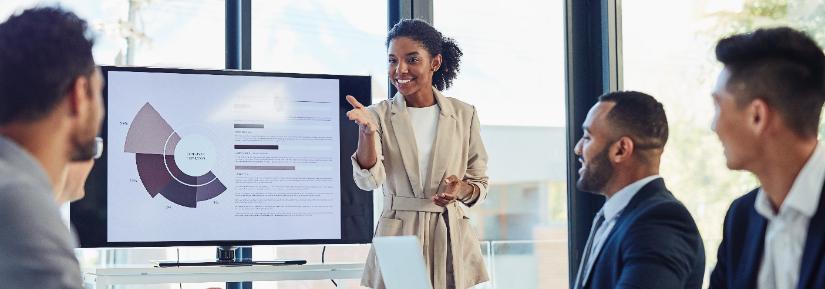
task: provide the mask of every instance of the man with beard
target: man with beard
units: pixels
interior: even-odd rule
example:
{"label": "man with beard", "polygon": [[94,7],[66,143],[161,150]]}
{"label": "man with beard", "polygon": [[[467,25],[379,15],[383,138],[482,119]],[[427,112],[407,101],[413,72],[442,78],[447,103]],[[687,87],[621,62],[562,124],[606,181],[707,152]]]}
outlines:
{"label": "man with beard", "polygon": [[81,275],[78,263],[73,251],[74,241],[60,217],[56,200],[58,190],[62,190],[64,172],[70,162],[89,160],[95,155],[95,137],[99,131],[104,112],[101,94],[102,76],[96,68],[92,55],[93,41],[87,37],[89,33],[86,22],[70,12],[57,8],[44,7],[27,10],[12,16],[0,25],[0,231],[0,255],[5,259],[0,264],[0,286],[4,288],[82,288]]}
{"label": "man with beard", "polygon": [[649,95],[639,92],[626,91],[604,94],[588,113],[583,124],[584,135],[575,147],[575,153],[582,164],[576,185],[579,190],[604,195],[607,199],[601,210],[596,214],[573,288],[701,288],[705,262],[703,244],[696,225],[688,211],[667,189],[662,178],[658,175],[660,159],[668,136],[668,124],[662,105]]}

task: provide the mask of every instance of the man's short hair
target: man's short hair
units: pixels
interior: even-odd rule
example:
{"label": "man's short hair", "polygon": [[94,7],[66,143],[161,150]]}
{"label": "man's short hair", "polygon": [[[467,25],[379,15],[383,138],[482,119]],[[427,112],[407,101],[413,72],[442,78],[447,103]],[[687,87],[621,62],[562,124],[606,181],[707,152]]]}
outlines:
{"label": "man's short hair", "polygon": [[608,93],[599,97],[599,101],[604,102],[613,102],[615,104],[606,117],[611,129],[616,137],[629,136],[634,142],[634,146],[637,150],[654,149],[663,149],[668,139],[668,124],[666,115],[662,104],[650,95],[641,92],[633,91],[619,91]]}
{"label": "man's short hair", "polygon": [[805,33],[786,27],[759,29],[751,33],[737,34],[720,40],[716,47],[716,58],[723,63],[731,74],[727,87],[735,93],[737,103],[740,107],[758,98],[777,110],[790,128],[798,135],[808,137],[817,135],[820,115],[825,97],[825,57],[821,48]]}
{"label": "man's short hair", "polygon": [[51,112],[66,94],[79,76],[90,76],[94,73],[95,65],[92,54],[93,41],[90,36],[86,22],[73,13],[58,7],[39,7],[26,10],[10,17],[0,25],[0,125],[16,122],[36,121]]}

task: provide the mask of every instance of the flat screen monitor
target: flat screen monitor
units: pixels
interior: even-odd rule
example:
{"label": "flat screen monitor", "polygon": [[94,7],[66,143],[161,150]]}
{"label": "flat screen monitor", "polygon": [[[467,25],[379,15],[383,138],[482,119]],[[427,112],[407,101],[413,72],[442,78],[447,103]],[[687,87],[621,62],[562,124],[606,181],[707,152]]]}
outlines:
{"label": "flat screen monitor", "polygon": [[357,76],[126,67],[102,67],[106,113],[101,135],[105,142],[104,155],[96,161],[86,186],[86,198],[71,204],[70,217],[82,247],[151,247],[166,246],[311,244],[369,243],[373,234],[372,194],[357,188],[353,181],[350,158],[357,145],[358,127],[344,115],[351,107],[344,98],[351,94],[365,105],[371,102],[371,82],[369,76]]}

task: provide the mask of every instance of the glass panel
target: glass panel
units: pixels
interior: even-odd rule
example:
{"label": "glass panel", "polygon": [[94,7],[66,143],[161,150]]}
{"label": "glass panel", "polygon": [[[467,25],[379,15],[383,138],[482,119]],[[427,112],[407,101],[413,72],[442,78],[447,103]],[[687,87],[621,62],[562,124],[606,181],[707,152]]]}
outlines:
{"label": "glass panel", "polygon": [[[481,133],[490,158],[488,172],[491,184],[489,198],[476,209],[471,210],[483,240],[566,238],[565,145],[563,11],[561,3],[542,1],[521,0],[484,2],[490,5],[477,5],[472,1],[435,1],[435,26],[447,36],[455,39],[464,52],[461,71],[452,88],[446,91],[447,95],[458,98],[476,106],[482,126]],[[502,7],[532,7],[528,10],[506,9]],[[532,33],[541,29],[541,34]]]}
{"label": "glass panel", "polygon": [[[731,202],[757,185],[755,179],[749,174],[727,170],[721,145],[710,128],[713,111],[713,104],[710,94],[721,66],[715,59],[714,48],[719,38],[732,34],[750,31],[758,27],[788,25],[809,32],[821,45],[825,44],[825,4],[819,1],[757,0],[715,0],[691,1],[624,0],[622,4],[623,71],[625,89],[643,91],[652,95],[663,103],[670,123],[670,138],[663,157],[661,172],[672,191],[691,211],[705,241],[707,268],[712,269],[716,263],[716,252],[721,238],[724,216]],[[666,23],[666,25],[650,25],[650,23]]]}
{"label": "glass panel", "polygon": [[[461,60],[461,69],[453,87],[445,91],[446,95],[468,102],[477,108],[482,127],[481,134],[489,156],[488,171],[490,186],[487,200],[468,211],[481,239],[493,241],[492,284],[495,288],[556,288],[543,286],[567,285],[567,246],[561,246],[546,255],[527,240],[563,240],[567,239],[565,116],[564,38],[563,3],[556,1],[522,0],[503,0],[485,1],[483,5],[471,0],[452,0],[448,1],[434,1],[434,26],[446,36],[454,38],[464,54]],[[558,263],[543,262],[552,258]],[[511,244],[499,240],[515,240]],[[512,7],[529,7],[529,9],[516,9]]]}
{"label": "glass panel", "polygon": [[98,64],[107,65],[126,65],[223,69],[225,62],[225,7],[224,0],[173,0],[169,1],[127,0],[108,1],[96,0],[63,0],[59,1],[15,0],[4,0],[0,5],[0,18],[5,19],[11,14],[38,5],[60,5],[75,12],[89,23],[96,35],[94,55]]}
{"label": "glass panel", "polygon": [[[39,5],[59,5],[74,12],[87,21],[95,35],[96,42],[93,53],[97,63],[103,65],[129,65],[154,66],[199,67],[220,69],[224,67],[225,50],[224,37],[224,1],[216,0],[179,0],[161,1],[139,0],[63,0],[59,1],[15,0],[3,0],[0,4],[0,22],[12,14]],[[118,264],[139,264],[146,265],[158,260],[173,259],[178,256],[175,248],[131,248],[127,249],[77,249],[76,253],[82,267],[89,267]],[[181,260],[210,258],[215,256],[215,247],[196,247],[180,249]],[[129,286],[124,288],[179,288],[178,284],[171,285],[161,284],[159,285],[141,285]],[[64,218],[68,219],[67,205],[63,212]],[[199,288],[206,288],[208,284],[199,284]]]}
{"label": "glass panel", "polygon": [[345,1],[323,0],[286,0],[282,1],[252,0],[252,69],[257,70],[283,72],[360,75],[372,75],[372,91],[374,103],[387,98],[388,83],[385,40],[387,32],[387,0],[359,0]]}
{"label": "glass panel", "polygon": [[492,265],[490,269],[492,277],[492,288],[528,288],[551,289],[568,289],[568,267],[567,238],[559,240],[524,241],[491,241],[492,255]]}
{"label": "glass panel", "polygon": [[[386,65],[386,49],[384,42],[387,31],[387,0],[332,1],[328,0],[296,0],[276,1],[252,0],[252,66],[254,70],[303,73],[362,75],[372,75],[372,99],[376,102],[387,98],[388,80]],[[253,254],[257,258],[261,258],[259,253],[274,258],[291,258],[306,259],[311,263],[319,263],[323,246],[284,246],[255,248]],[[369,245],[335,245],[326,247],[325,262],[340,263],[363,263],[367,258]],[[255,288],[333,288],[330,280],[309,281],[255,282]],[[340,288],[360,288],[360,279],[335,280]],[[381,203],[381,191],[375,191],[375,200],[377,219]]]}

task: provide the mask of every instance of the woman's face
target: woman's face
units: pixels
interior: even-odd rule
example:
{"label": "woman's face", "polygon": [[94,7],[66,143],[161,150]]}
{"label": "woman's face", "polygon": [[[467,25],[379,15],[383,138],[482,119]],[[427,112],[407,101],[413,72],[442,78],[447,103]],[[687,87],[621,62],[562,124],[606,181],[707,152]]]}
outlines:
{"label": "woman's face", "polygon": [[425,49],[422,43],[407,37],[397,37],[390,41],[388,49],[388,62],[389,76],[392,83],[401,94],[405,96],[416,95],[428,90],[432,90],[432,78],[434,73],[439,67],[441,63],[441,54],[434,57]]}

